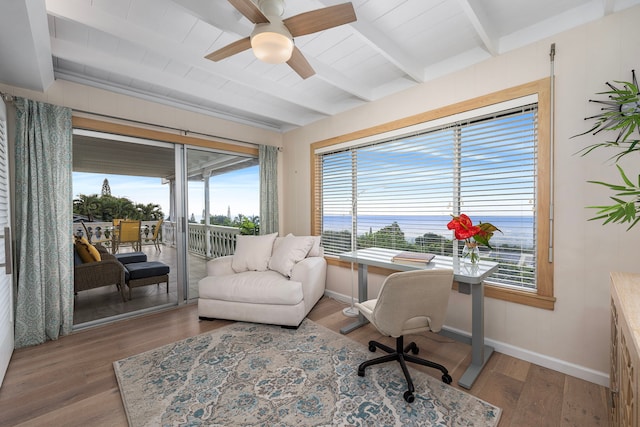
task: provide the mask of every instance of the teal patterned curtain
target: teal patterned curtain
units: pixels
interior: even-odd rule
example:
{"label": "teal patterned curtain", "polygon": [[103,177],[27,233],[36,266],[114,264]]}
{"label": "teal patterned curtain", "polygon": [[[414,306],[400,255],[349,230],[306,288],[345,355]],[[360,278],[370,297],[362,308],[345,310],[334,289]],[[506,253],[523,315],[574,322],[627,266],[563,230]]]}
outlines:
{"label": "teal patterned curtain", "polygon": [[71,109],[20,98],[15,101],[17,119],[15,148],[16,192],[16,237],[17,281],[15,339],[16,348],[39,344],[71,332],[73,321],[72,213],[72,126]]}
{"label": "teal patterned curtain", "polygon": [[269,234],[279,231],[279,220],[277,178],[277,160],[278,148],[273,146],[259,145],[259,152],[260,184],[260,234]]}

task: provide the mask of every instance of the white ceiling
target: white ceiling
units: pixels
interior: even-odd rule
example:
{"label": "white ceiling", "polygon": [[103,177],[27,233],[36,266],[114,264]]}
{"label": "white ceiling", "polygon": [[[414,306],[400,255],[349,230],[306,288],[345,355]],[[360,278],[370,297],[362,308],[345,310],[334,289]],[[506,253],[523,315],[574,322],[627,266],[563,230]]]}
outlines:
{"label": "white ceiling", "polygon": [[[257,126],[283,132],[350,109],[479,62],[640,3],[634,0],[352,0],[357,17],[356,22],[295,39],[295,43],[316,71],[315,75],[303,81],[287,64],[270,65],[257,60],[249,50],[218,62],[209,61],[203,56],[251,33],[254,26],[225,0],[0,0],[0,83],[44,92],[55,79],[68,80]],[[287,0],[283,18],[340,3],[346,0]]]}

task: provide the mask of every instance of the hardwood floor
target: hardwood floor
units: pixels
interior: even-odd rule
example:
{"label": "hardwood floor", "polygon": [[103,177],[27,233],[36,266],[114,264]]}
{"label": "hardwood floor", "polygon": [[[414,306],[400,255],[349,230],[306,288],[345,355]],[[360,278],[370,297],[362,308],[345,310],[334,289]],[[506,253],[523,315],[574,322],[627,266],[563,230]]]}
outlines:
{"label": "hardwood floor", "polygon": [[[227,321],[198,321],[195,304],[82,331],[42,345],[15,351],[0,392],[0,426],[126,426],[126,419],[112,365],[114,361],[191,336],[209,331],[231,323]],[[499,427],[556,426],[608,426],[606,388],[495,352],[473,387],[468,392],[504,409]],[[420,348],[420,354],[448,367],[456,383],[470,360],[470,346],[433,334],[413,337]],[[335,331],[354,320],[342,316],[343,303],[324,297],[309,314],[310,319]],[[370,340],[386,341],[393,347],[393,340],[381,336],[370,324],[350,333],[348,337],[365,344]],[[437,377],[441,377],[435,371],[422,367],[416,367]]]}

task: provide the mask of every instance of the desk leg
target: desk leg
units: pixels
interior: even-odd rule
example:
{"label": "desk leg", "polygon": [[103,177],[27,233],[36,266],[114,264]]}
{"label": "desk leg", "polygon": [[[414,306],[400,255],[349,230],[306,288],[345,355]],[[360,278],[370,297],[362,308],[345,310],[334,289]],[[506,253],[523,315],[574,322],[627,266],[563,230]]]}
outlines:
{"label": "desk leg", "polygon": [[[368,300],[368,272],[367,265],[358,263],[358,302],[362,302]],[[358,313],[358,320],[340,329],[341,334],[347,334],[352,331],[368,323],[368,320],[360,313]]]}
{"label": "desk leg", "polygon": [[472,353],[472,362],[458,382],[459,386],[470,389],[494,350],[493,348],[484,344],[484,284],[478,285],[471,285],[472,307],[472,335],[471,339]]}

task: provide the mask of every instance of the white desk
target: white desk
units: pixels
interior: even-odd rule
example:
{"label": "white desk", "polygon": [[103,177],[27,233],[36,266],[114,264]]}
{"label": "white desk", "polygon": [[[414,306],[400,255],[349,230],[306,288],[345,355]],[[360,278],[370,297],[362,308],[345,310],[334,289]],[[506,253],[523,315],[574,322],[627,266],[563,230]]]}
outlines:
{"label": "white desk", "polygon": [[[498,269],[498,264],[493,262],[481,261],[477,267],[472,267],[446,256],[437,255],[432,261],[424,266],[413,264],[404,264],[390,260],[401,251],[377,248],[370,248],[339,254],[340,260],[358,263],[358,301],[364,301],[368,299],[367,266],[374,266],[401,271],[406,271],[418,269],[434,269],[443,268],[454,269],[454,280],[459,283],[458,292],[472,295],[472,334],[471,338],[452,331],[442,330],[440,334],[472,345],[472,362],[458,382],[460,386],[470,389],[482,369],[493,352],[494,348],[484,344],[484,292],[483,281],[490,275]],[[341,333],[346,334],[368,322],[360,313],[357,321],[341,329]]]}

